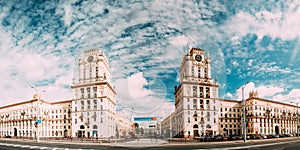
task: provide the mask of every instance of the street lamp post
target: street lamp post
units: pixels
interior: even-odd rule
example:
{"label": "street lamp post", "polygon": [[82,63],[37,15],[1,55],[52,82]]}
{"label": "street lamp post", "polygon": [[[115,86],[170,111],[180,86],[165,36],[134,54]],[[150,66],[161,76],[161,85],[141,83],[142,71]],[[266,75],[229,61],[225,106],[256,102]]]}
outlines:
{"label": "street lamp post", "polygon": [[39,112],[40,114],[39,109],[39,101],[40,95],[39,97],[39,92],[36,88],[32,86],[31,88],[33,88],[37,93],[37,98],[38,96],[37,101],[37,118],[36,122],[37,124],[36,140],[36,142],[40,142],[39,135],[39,131],[38,122],[37,121],[38,119],[39,121]]}
{"label": "street lamp post", "polygon": [[40,129],[38,124],[42,122],[38,121],[40,120],[40,107],[39,109],[40,101],[40,94],[38,88],[37,90],[34,86],[30,87],[33,88],[37,93],[37,98],[38,96],[37,101],[37,118],[36,116],[37,120],[36,119],[37,126],[36,141],[36,142],[40,142],[40,134],[39,136],[40,132]]}
{"label": "street lamp post", "polygon": [[[297,138],[299,138],[299,132],[297,131],[299,131],[298,127],[299,117],[298,118],[299,115],[298,110],[298,106],[299,102],[295,103],[297,108],[297,113],[296,117],[297,115],[296,122],[297,120],[296,124],[296,128]],[[290,102],[293,103],[294,103],[294,102]]]}
{"label": "street lamp post", "polygon": [[298,129],[299,131],[298,126],[298,120],[299,122],[298,118],[299,119],[298,115],[299,117],[298,110],[298,102],[296,103],[297,107],[297,120],[296,118],[297,121],[296,126],[297,134],[297,138],[299,138],[299,136]]}
{"label": "street lamp post", "polygon": [[246,142],[246,119],[245,106],[244,91],[245,86],[250,82],[247,82],[246,84],[242,86],[242,112],[243,110],[242,119],[242,123],[243,137],[244,142]]}

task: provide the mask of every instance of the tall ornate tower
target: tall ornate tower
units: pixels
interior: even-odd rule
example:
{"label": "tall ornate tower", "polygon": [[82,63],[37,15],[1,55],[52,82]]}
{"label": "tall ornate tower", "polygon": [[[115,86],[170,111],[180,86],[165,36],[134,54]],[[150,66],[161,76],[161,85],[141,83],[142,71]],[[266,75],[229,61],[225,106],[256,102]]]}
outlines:
{"label": "tall ornate tower", "polygon": [[173,117],[183,121],[179,122],[175,122],[171,124],[178,124],[177,126],[171,127],[176,130],[176,134],[180,136],[190,137],[194,137],[206,135],[214,135],[218,134],[218,112],[219,108],[218,95],[218,82],[211,80],[211,72],[210,57],[208,51],[205,56],[204,50],[197,48],[191,48],[184,56],[181,63],[180,70],[180,85],[175,87],[175,116]]}
{"label": "tall ornate tower", "polygon": [[92,49],[84,52],[80,57],[78,62],[77,73],[77,79],[73,83],[71,87],[73,91],[72,110],[72,125],[73,137],[108,137],[115,136],[115,129],[116,107],[116,93],[110,82],[110,69],[108,61],[104,53],[96,49]]}

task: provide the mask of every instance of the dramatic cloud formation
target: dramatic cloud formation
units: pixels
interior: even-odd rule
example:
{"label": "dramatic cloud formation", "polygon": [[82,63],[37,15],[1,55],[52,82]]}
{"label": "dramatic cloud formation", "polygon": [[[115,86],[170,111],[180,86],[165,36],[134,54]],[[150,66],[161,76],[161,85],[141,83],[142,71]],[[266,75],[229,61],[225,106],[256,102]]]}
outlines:
{"label": "dramatic cloud formation", "polygon": [[179,68],[182,57],[191,46],[202,48],[210,54],[212,62],[212,77],[217,78],[220,85],[219,98],[241,99],[241,88],[247,81],[251,81],[245,88],[245,96],[251,90],[259,90],[259,97],[289,102],[293,97],[296,101],[300,96],[294,92],[299,90],[300,46],[299,38],[300,34],[300,22],[297,18],[300,14],[299,2],[290,0],[286,1],[268,1],[264,2],[248,1],[234,1],[226,2],[217,0],[209,1],[180,1],[176,0],[166,1],[85,1],[80,0],[66,1],[48,1],[44,2],[26,1],[0,1],[0,39],[0,68],[1,72],[0,89],[0,105],[5,105],[30,99],[35,92],[30,86],[34,86],[41,91],[45,90],[43,97],[49,101],[72,99],[71,87],[73,75],[76,75],[76,62],[80,53],[91,48],[97,48],[105,52],[110,62],[112,81],[117,90],[118,110],[128,115],[132,111],[141,116],[146,113],[165,116],[174,108],[174,86],[179,85]]}

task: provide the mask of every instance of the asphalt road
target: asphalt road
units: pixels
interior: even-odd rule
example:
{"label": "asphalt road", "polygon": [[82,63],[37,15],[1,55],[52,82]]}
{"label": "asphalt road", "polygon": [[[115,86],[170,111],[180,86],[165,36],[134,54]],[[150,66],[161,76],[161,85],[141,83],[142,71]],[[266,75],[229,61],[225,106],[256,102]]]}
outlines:
{"label": "asphalt road", "polygon": [[252,150],[295,150],[299,149],[300,145],[300,139],[294,138],[288,138],[290,139],[270,140],[261,140],[249,141],[245,143],[241,141],[235,142],[223,142],[201,143],[174,143],[150,146],[146,147],[138,144],[132,145],[97,144],[85,143],[55,143],[43,142],[37,143],[33,141],[24,141],[2,140],[0,138],[0,150],[4,150],[29,149],[37,149],[54,150],[52,149],[59,150],[67,149],[70,150],[80,150],[78,149],[85,150],[89,149],[91,150],[112,149],[116,149],[120,150],[127,149],[143,149],[164,150],[168,150],[172,149],[181,150],[190,150],[188,149],[197,150],[247,150],[245,149]]}

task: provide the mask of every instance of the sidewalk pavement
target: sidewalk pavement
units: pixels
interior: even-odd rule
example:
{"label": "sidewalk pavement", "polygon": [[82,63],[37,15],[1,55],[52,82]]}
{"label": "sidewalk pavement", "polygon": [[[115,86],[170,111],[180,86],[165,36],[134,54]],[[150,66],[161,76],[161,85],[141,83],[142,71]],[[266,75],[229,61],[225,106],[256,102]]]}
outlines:
{"label": "sidewalk pavement", "polygon": [[[168,142],[162,139],[138,139],[126,141],[122,141],[111,139],[110,142],[102,142],[99,140],[98,142],[94,141],[82,140],[84,141],[78,140],[71,140],[73,141],[67,140],[42,140],[39,142],[44,143],[49,143],[68,144],[89,145],[104,145],[108,146],[129,147],[152,147],[160,146],[181,145],[192,145],[190,144],[197,145],[207,145],[216,143],[221,144],[222,144],[245,143],[241,140],[233,141],[213,142],[194,142],[190,141],[186,142]],[[289,137],[287,138],[279,138],[267,139],[249,140],[248,139],[246,143],[251,143],[260,142],[264,140],[272,141],[276,141],[276,142],[280,141],[289,140],[300,140],[300,138],[294,137]],[[0,140],[5,141],[11,141],[30,142],[35,142],[35,140],[33,139],[28,139],[0,138]]]}
{"label": "sidewalk pavement", "polygon": [[164,144],[168,144],[168,142],[161,139],[137,139],[132,141],[121,143],[115,143],[111,146],[129,147],[146,147],[159,146]]}

